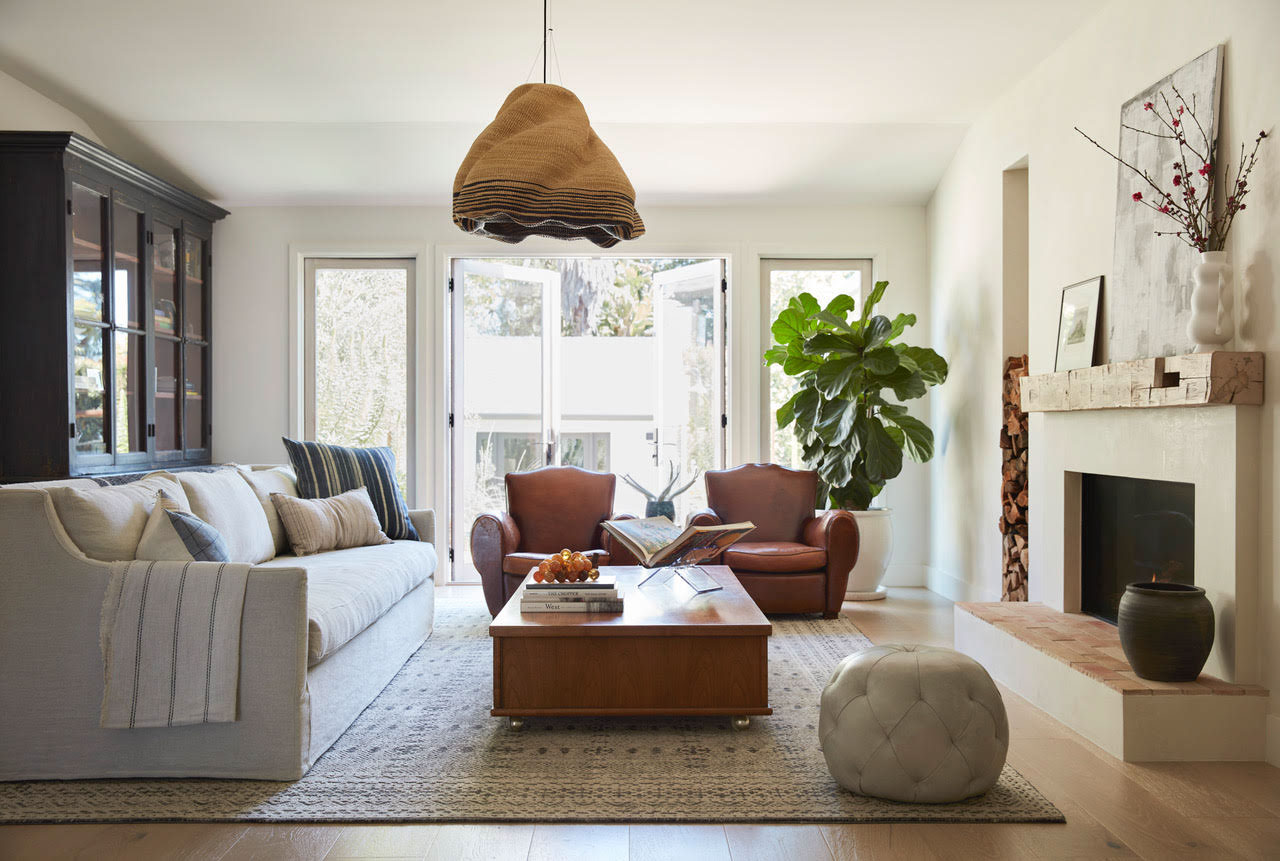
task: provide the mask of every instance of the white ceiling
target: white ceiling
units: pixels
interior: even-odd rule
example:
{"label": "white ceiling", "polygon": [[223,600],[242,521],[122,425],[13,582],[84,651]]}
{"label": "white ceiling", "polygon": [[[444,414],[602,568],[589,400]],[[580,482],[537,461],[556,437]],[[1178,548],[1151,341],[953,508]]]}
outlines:
{"label": "white ceiling", "polygon": [[[511,88],[525,80],[539,48],[542,8],[538,0],[417,0],[0,0],[0,69],[78,112],[115,149],[228,205],[287,204],[448,203],[455,166]],[[922,202],[931,193],[971,120],[1098,8],[1105,0],[789,0],[647,0],[628,3],[591,0],[553,0],[552,16],[560,73],[552,63],[551,80],[577,92],[600,134],[618,156],[645,204],[882,201]]]}

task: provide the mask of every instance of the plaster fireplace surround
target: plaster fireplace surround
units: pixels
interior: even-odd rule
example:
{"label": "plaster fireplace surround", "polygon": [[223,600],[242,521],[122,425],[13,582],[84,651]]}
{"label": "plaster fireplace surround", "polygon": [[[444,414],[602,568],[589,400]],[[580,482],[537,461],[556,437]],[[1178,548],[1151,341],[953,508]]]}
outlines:
{"label": "plaster fireplace surround", "polygon": [[[1258,476],[1259,420],[1256,393],[1237,400],[1198,395],[1185,403],[1169,400],[1169,392],[1152,392],[1170,406],[1153,403],[1116,381],[1116,368],[1128,373],[1141,362],[1089,369],[1078,380],[1106,379],[1105,408],[1093,406],[1097,399],[1077,392],[1056,400],[1043,398],[1045,386],[1063,388],[1076,380],[1065,373],[1030,377],[1024,385],[1024,407],[1031,412],[1029,543],[1029,604],[956,605],[956,647],[982,661],[999,680],[1115,755],[1126,760],[1257,760],[1264,759],[1267,692],[1259,687],[1261,648],[1258,613]],[[1114,627],[1081,613],[1081,506],[1083,478],[1087,473],[1194,485],[1194,577],[1215,608],[1216,640],[1199,682],[1179,686],[1143,683],[1127,669]],[[1222,357],[1257,355],[1215,353],[1204,364]],[[1252,383],[1261,388],[1260,357]],[[1164,368],[1153,368],[1158,385]],[[1080,646],[1064,641],[1080,636]],[[1161,366],[1168,360],[1144,360]]]}

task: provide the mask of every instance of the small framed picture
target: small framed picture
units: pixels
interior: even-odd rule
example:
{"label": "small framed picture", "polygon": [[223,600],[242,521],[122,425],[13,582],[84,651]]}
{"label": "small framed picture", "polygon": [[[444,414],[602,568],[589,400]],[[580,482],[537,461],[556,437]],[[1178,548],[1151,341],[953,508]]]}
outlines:
{"label": "small framed picture", "polygon": [[1062,295],[1055,365],[1055,371],[1063,371],[1092,366],[1095,351],[1096,331],[1103,277],[1098,276],[1063,288]]}

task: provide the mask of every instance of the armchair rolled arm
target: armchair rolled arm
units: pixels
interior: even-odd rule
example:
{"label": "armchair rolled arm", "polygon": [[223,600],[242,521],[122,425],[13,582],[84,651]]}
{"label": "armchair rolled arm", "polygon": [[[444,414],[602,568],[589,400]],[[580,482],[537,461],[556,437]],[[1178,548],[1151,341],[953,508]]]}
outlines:
{"label": "armchair rolled arm", "polygon": [[856,519],[851,511],[833,509],[806,520],[802,527],[803,542],[808,545],[825,549],[827,553],[827,590],[825,615],[832,617],[839,612],[847,585],[848,577],[858,558],[860,543],[860,538]]}
{"label": "armchair rolled arm", "polygon": [[[640,564],[638,559],[620,542],[615,539],[604,527],[603,522],[599,528],[599,545],[609,556],[608,564],[614,566],[636,566]],[[635,515],[629,514],[611,514],[608,520],[624,520],[637,519]]]}
{"label": "armchair rolled arm", "polygon": [[486,602],[492,615],[496,615],[504,603],[502,562],[505,556],[517,550],[520,545],[520,530],[508,512],[489,512],[480,515],[473,525],[470,538],[472,561],[480,575]]}
{"label": "armchair rolled arm", "polygon": [[694,512],[687,518],[687,526],[696,525],[700,526],[715,525],[722,525],[723,522],[719,515],[712,509],[708,507]]}

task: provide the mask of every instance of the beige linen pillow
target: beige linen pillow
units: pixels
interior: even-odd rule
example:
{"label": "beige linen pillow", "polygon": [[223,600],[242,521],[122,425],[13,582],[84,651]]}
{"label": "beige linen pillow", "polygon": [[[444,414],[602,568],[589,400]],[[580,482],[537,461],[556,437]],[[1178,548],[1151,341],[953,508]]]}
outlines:
{"label": "beige linen pillow", "polygon": [[159,491],[163,491],[175,500],[181,510],[190,510],[188,498],[176,476],[165,472],[156,472],[130,483],[86,489],[67,487],[55,487],[47,489],[59,518],[69,537],[87,557],[107,562],[132,560]]}
{"label": "beige linen pillow", "polygon": [[362,487],[332,497],[317,499],[301,499],[274,492],[270,497],[277,508],[295,555],[304,556],[335,549],[392,543],[381,529],[378,517],[366,488]]}
{"label": "beige linen pillow", "polygon": [[190,511],[220,533],[226,542],[229,557],[232,562],[256,564],[271,559],[275,554],[275,545],[266,515],[255,493],[239,469],[228,468],[208,473],[189,472],[178,475],[190,504]]}
{"label": "beige linen pillow", "polygon": [[288,536],[281,522],[275,506],[270,497],[272,493],[278,493],[295,498],[299,496],[296,485],[296,478],[291,469],[282,466],[256,469],[240,464],[239,468],[260,502],[265,513],[275,546],[276,555],[289,553],[290,549]]}
{"label": "beige linen pillow", "polygon": [[136,550],[136,558],[140,560],[173,561],[206,561],[225,562],[229,561],[225,540],[214,528],[189,512],[182,511],[175,499],[160,491]]}

